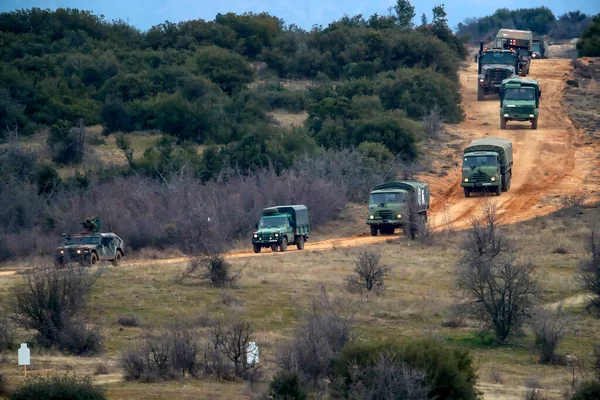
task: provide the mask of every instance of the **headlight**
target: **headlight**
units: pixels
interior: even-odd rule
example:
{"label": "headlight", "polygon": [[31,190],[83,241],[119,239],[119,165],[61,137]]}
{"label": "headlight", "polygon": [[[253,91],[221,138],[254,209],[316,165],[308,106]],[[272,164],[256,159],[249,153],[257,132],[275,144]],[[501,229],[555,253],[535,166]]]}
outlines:
{"label": "headlight", "polygon": [[75,252],[77,252],[77,254],[81,254],[81,250],[79,249]]}
{"label": "headlight", "polygon": [[491,177],[491,181],[493,182],[497,179],[495,177]]}
{"label": "headlight", "polygon": [[279,233],[275,233],[274,237],[275,235],[275,237],[279,237]]}
{"label": "headlight", "polygon": [[504,117],[509,117],[509,114],[504,114]]}
{"label": "headlight", "polygon": [[60,250],[60,254],[64,254],[64,250]]}
{"label": "headlight", "polygon": [[464,182],[468,182],[470,180],[468,178],[464,178]]}
{"label": "headlight", "polygon": [[397,217],[399,220],[401,218],[401,214],[398,214]]}
{"label": "headlight", "polygon": [[374,215],[370,215],[369,218],[369,219],[373,220],[374,219]]}
{"label": "headlight", "polygon": [[485,79],[481,78],[480,77],[479,82],[484,82],[484,80]]}
{"label": "headlight", "polygon": [[535,115],[531,114],[530,113],[529,118],[534,118],[534,116]]}
{"label": "headlight", "polygon": [[254,238],[258,238],[258,234],[257,236],[256,232],[253,236]]}

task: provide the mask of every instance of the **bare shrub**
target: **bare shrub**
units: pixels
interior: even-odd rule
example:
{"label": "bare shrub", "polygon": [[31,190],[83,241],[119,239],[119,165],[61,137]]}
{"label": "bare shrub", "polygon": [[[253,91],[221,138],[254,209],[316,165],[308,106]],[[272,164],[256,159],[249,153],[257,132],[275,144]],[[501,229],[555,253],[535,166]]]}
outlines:
{"label": "bare shrub", "polygon": [[454,305],[450,306],[446,312],[446,318],[442,322],[442,327],[453,328],[457,328],[466,326],[465,317],[464,313],[461,307]]}
{"label": "bare shrub", "polygon": [[587,258],[581,261],[578,266],[576,274],[576,279],[582,289],[586,290],[592,296],[586,308],[593,311],[597,316],[600,315],[600,239],[595,227],[592,227],[587,242],[587,248],[588,254]]}
{"label": "bare shrub", "polygon": [[365,368],[361,368],[357,365],[351,366],[351,379],[352,383],[349,388],[348,398],[355,400],[370,400],[399,398],[409,400],[422,400],[427,399],[431,388],[426,384],[426,372],[415,368],[403,361],[400,355],[393,352],[380,352],[376,357],[375,362]]}
{"label": "bare shrub", "polygon": [[595,343],[593,348],[592,355],[592,370],[597,379],[600,380],[600,343]]}
{"label": "bare shrub", "polygon": [[138,327],[142,325],[138,316],[133,314],[127,314],[125,315],[119,316],[118,320],[118,324],[121,326],[126,327]]}
{"label": "bare shrub", "polygon": [[535,376],[530,376],[525,379],[524,384],[527,389],[525,392],[524,397],[525,400],[543,400],[544,398],[542,391],[541,392],[542,385],[539,377]]}
{"label": "bare shrub", "polygon": [[347,276],[346,280],[348,287],[351,291],[368,292],[372,291],[379,292],[383,291],[384,287],[384,281],[391,269],[390,267],[381,263],[381,255],[379,252],[367,251],[362,251],[357,257],[355,261],[354,274]]}
{"label": "bare shrub", "polygon": [[535,336],[536,345],[540,352],[540,363],[553,363],[558,360],[555,353],[558,346],[566,334],[572,319],[564,313],[563,303],[557,306],[556,310],[552,311],[541,309],[537,311],[532,321],[532,326]]}
{"label": "bare shrub", "polygon": [[443,124],[445,121],[442,111],[440,107],[436,105],[430,110],[428,114],[423,117],[422,121],[424,130],[427,135],[430,139],[437,139],[446,131]]}
{"label": "bare shrub", "polygon": [[85,310],[91,289],[97,278],[101,274],[101,270],[92,276],[86,268],[64,268],[60,270],[50,267],[43,267],[29,272],[24,275],[24,281],[21,285],[17,285],[12,291],[11,303],[13,312],[13,318],[19,326],[25,329],[36,330],[36,342],[45,347],[57,346],[59,349],[80,355],[92,355],[102,350],[101,335],[87,324]]}
{"label": "bare shrub", "polygon": [[538,285],[533,276],[534,265],[520,262],[515,255],[516,251],[508,239],[499,231],[495,203],[484,203],[481,219],[473,218],[471,228],[463,244],[463,254],[457,269],[456,286],[462,299],[460,304],[464,311],[494,330],[498,343],[504,343],[508,336],[532,316],[539,290]]}
{"label": "bare shrub", "polygon": [[220,351],[233,366],[234,377],[250,380],[254,380],[257,376],[257,370],[258,364],[252,363],[248,363],[247,356],[249,343],[255,340],[252,325],[249,321],[242,320],[238,320],[232,323],[226,324],[221,322],[217,323],[212,332],[211,345]]}
{"label": "bare shrub", "polygon": [[110,373],[109,367],[105,364],[104,363],[100,363],[95,366],[93,374],[96,375],[106,375]]}
{"label": "bare shrub", "polygon": [[408,196],[405,201],[406,225],[403,227],[404,233],[408,235],[411,240],[414,240],[419,234],[421,237],[432,232],[428,231],[426,214],[422,212],[418,204],[417,193],[413,191]]}
{"label": "bare shrub", "polygon": [[11,320],[4,315],[0,316],[0,352],[7,350],[12,350],[14,345],[14,327]]}
{"label": "bare shrub", "polygon": [[490,371],[490,374],[489,374],[491,382],[495,384],[504,384],[504,378],[501,372],[498,370],[494,368]]}
{"label": "bare shrub", "polygon": [[562,207],[565,208],[576,207],[580,207],[584,205],[587,198],[587,196],[583,194],[575,194],[573,195],[565,195],[560,197]]}
{"label": "bare shrub", "polygon": [[276,364],[285,371],[296,373],[300,378],[303,385],[315,387],[321,387],[325,378],[332,373],[332,362],[346,344],[353,339],[354,317],[356,310],[356,305],[343,299],[331,299],[323,286],[319,295],[312,297],[308,307],[300,309],[301,317],[300,324],[295,328],[291,340],[280,348],[276,360]]}
{"label": "bare shrub", "polygon": [[8,387],[7,380],[1,372],[0,375],[0,396],[8,396],[10,393]]}
{"label": "bare shrub", "polygon": [[181,280],[190,279],[209,283],[213,286],[218,287],[233,286],[241,275],[241,270],[233,271],[231,264],[225,260],[224,256],[220,254],[211,255],[195,257],[191,259],[186,269],[181,276]]}

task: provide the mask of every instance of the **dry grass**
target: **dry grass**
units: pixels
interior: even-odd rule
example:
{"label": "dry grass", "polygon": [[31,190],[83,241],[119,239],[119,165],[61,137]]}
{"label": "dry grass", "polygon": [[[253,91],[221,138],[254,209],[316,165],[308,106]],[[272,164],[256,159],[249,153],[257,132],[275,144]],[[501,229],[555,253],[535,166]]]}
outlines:
{"label": "dry grass", "polygon": [[293,113],[282,110],[275,110],[268,113],[276,121],[277,125],[284,127],[302,127],[308,116],[308,112]]}
{"label": "dry grass", "polygon": [[[537,376],[547,398],[558,398],[568,384],[566,380],[571,372],[567,367],[539,365],[531,348],[533,337],[526,329],[523,336],[512,339],[518,346],[499,347],[489,341],[486,335],[477,335],[477,325],[469,320],[466,327],[452,328],[442,326],[448,308],[454,301],[452,296],[453,276],[461,234],[441,236],[439,245],[427,246],[404,239],[362,248],[338,248],[333,250],[278,253],[269,256],[231,259],[234,268],[245,265],[238,289],[222,289],[201,285],[184,285],[176,282],[176,278],[186,266],[185,262],[139,264],[112,268],[99,279],[92,298],[92,318],[103,327],[107,351],[103,358],[82,359],[34,351],[35,373],[62,372],[68,367],[79,373],[93,374],[100,363],[106,366],[109,373],[96,376],[99,382],[107,383],[110,398],[140,398],[152,392],[152,398],[242,398],[246,387],[239,383],[221,383],[209,380],[172,382],[151,385],[121,382],[117,359],[120,351],[131,346],[143,333],[145,328],[118,326],[118,317],[129,313],[137,315],[149,326],[163,326],[178,315],[201,321],[209,317],[245,315],[255,325],[262,360],[269,358],[297,321],[297,304],[303,304],[320,284],[326,284],[331,295],[347,296],[344,279],[352,270],[357,253],[366,249],[380,251],[386,264],[393,266],[383,295],[361,300],[358,312],[359,334],[363,339],[404,341],[430,335],[472,349],[478,366],[482,389],[488,398],[522,398],[528,377]],[[598,207],[584,209],[582,214],[566,211],[505,228],[537,266],[536,275],[544,287],[545,301],[549,303],[581,296],[572,275],[583,250],[583,240],[592,219],[600,220]],[[565,307],[579,316],[573,327],[576,336],[567,337],[558,350],[560,354],[571,354],[582,360],[588,357],[594,341],[600,340],[600,321],[586,315],[580,302],[567,302]],[[346,226],[341,219],[330,227],[333,232],[363,226],[362,217],[350,218],[362,210],[362,205],[346,211]],[[9,288],[21,279],[17,275],[0,277],[0,299],[5,305]],[[21,381],[20,373],[9,353],[10,364],[2,365],[12,386]],[[559,245],[569,250],[567,254],[557,254],[553,251]],[[18,340],[27,339],[28,333],[21,332]],[[502,380],[491,379],[500,375]]]}
{"label": "dry grass", "polygon": [[598,139],[600,130],[600,121],[597,117],[600,112],[600,58],[584,58],[573,61],[574,69],[569,81],[570,84],[566,86],[563,102],[570,117],[576,125],[584,130],[586,136]]}

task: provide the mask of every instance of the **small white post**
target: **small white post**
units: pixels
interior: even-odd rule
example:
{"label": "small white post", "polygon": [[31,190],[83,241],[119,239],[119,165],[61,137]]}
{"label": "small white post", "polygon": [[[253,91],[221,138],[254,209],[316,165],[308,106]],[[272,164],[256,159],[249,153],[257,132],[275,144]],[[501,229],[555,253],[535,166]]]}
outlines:
{"label": "small white post", "polygon": [[18,365],[20,366],[24,366],[24,376],[27,376],[27,366],[30,365],[30,349],[28,348],[26,343],[21,343],[21,347],[18,350]]}

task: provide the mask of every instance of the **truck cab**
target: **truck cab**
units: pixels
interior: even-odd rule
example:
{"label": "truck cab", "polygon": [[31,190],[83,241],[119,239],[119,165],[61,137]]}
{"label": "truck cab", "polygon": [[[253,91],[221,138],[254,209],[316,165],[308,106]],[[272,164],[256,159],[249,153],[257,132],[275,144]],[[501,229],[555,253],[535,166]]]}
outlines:
{"label": "truck cab", "polygon": [[509,191],[512,172],[512,142],[506,139],[487,137],[475,140],[464,150],[463,154],[461,186],[464,190],[465,197],[470,197],[471,193],[477,191],[490,192],[498,196],[504,191]]}
{"label": "truck cab", "polygon": [[376,186],[369,196],[368,214],[366,224],[370,226],[371,236],[377,236],[378,233],[385,234],[393,234],[396,228],[402,228],[406,233],[409,226],[409,219],[411,196],[414,196],[415,209],[413,213],[418,214],[418,218],[426,222],[429,205],[429,188],[426,183],[410,180],[405,181],[389,182]]}
{"label": "truck cab", "polygon": [[503,80],[517,75],[519,62],[516,52],[512,50],[483,48],[483,42],[480,43],[480,51],[478,57],[478,86],[477,97],[478,101],[483,101],[486,94],[498,93]]}
{"label": "truck cab", "polygon": [[263,210],[259,221],[256,225],[256,230],[253,234],[252,241],[254,253],[260,253],[263,248],[271,248],[272,251],[279,251],[283,252],[287,250],[288,245],[295,244],[300,251],[304,248],[304,244],[309,238],[310,227],[307,207],[303,205],[295,205],[291,206],[284,206],[268,207]]}
{"label": "truck cab", "polygon": [[509,79],[502,82],[500,94],[500,128],[505,130],[507,121],[530,121],[532,129],[537,129],[539,113],[539,106],[541,95],[540,85],[537,81],[530,79]]}

